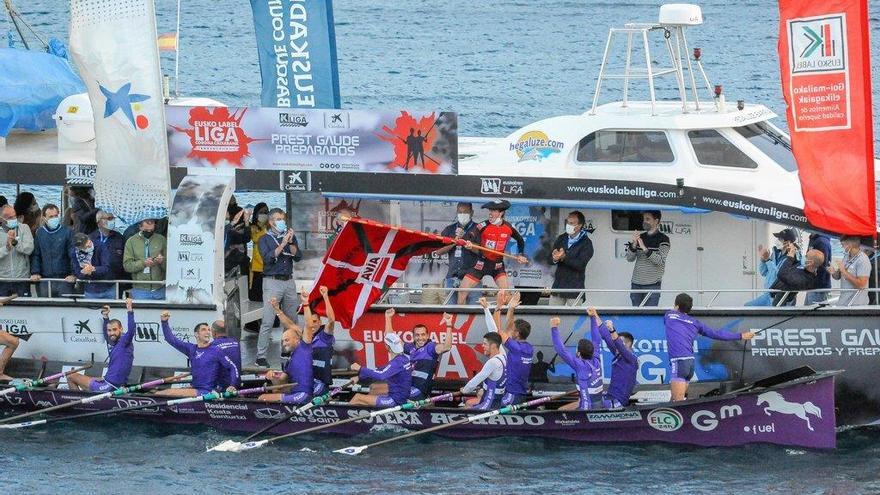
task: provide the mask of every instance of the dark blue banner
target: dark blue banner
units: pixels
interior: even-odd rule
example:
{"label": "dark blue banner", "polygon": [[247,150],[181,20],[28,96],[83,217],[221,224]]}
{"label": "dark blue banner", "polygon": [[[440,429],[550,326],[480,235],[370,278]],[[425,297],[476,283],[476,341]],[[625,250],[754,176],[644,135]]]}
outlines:
{"label": "dark blue banner", "polygon": [[265,107],[298,108],[340,108],[340,103],[334,25],[332,10],[332,0],[250,0],[253,14],[262,81],[261,105]]}

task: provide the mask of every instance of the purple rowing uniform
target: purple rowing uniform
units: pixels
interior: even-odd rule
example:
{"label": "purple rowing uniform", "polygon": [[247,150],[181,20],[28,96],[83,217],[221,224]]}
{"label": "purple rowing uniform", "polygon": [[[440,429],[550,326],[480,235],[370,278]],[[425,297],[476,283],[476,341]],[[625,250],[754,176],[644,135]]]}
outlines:
{"label": "purple rowing uniform", "polygon": [[436,351],[436,343],[433,341],[428,341],[425,345],[418,347],[411,343],[404,344],[404,353],[408,355],[413,365],[411,390],[409,399],[419,400],[427,398],[430,394],[431,389],[433,385],[433,377],[438,364],[439,355]]}
{"label": "purple rowing uniform", "polygon": [[614,356],[612,363],[612,370],[610,383],[605,403],[606,407],[624,407],[628,405],[633,390],[636,384],[639,365],[638,359],[632,351],[627,347],[622,338],[612,339],[609,331],[604,325],[600,325],[599,330],[602,338]]}
{"label": "purple rowing uniform", "polygon": [[[239,371],[241,368],[241,351],[239,342],[234,338],[227,336],[216,337],[212,342],[211,345],[218,348],[223,355],[231,360]],[[220,389],[225,389],[231,385],[238,387],[239,383],[232,384],[228,382],[229,376],[223,368],[218,368],[218,375],[214,378]]]}
{"label": "purple rowing uniform", "polygon": [[240,384],[239,371],[234,362],[222,353],[219,348],[210,345],[206,347],[199,347],[195,344],[183,341],[177,338],[172,331],[168,321],[162,321],[162,328],[165,341],[189,358],[191,370],[191,385],[201,395],[215,391],[219,386],[216,380],[221,368],[226,371],[228,378],[228,383]]}
{"label": "purple rowing uniform", "polygon": [[532,345],[525,341],[519,341],[509,337],[503,344],[506,350],[507,358],[507,379],[506,390],[502,400],[502,405],[509,405],[518,403],[524,400],[528,391],[528,380],[534,351]]}
{"label": "purple rowing uniform", "polygon": [[473,392],[478,386],[482,388],[483,393],[480,402],[473,408],[481,410],[497,409],[501,407],[507,381],[507,362],[505,353],[499,353],[489,359],[485,362],[481,371],[474,376],[463,388],[464,393]]}
{"label": "purple rowing uniform", "polygon": [[294,384],[290,394],[282,394],[282,402],[298,405],[301,405],[311,401],[313,388],[314,384],[313,379],[312,356],[313,351],[312,344],[301,341],[293,351],[290,358],[284,370],[289,379],[290,383]]}
{"label": "purple rowing uniform", "polygon": [[332,383],[332,368],[333,350],[335,342],[334,335],[327,333],[323,324],[315,334],[312,341],[312,363],[314,388],[312,392],[314,396],[318,396],[323,395],[330,390]]}
{"label": "purple rowing uniform", "polygon": [[729,341],[739,340],[743,337],[739,334],[711,328],[690,315],[674,310],[668,310],[664,316],[664,320],[670,364],[670,381],[686,382],[693,378],[694,372],[694,343],[697,336],[702,335],[716,340]]}
{"label": "purple rowing uniform", "polygon": [[589,359],[584,359],[566,349],[556,327],[551,328],[551,335],[555,350],[562,359],[575,371],[576,385],[579,395],[578,409],[585,410],[603,407],[603,384],[601,370],[601,364],[599,356],[601,352],[601,340],[595,318],[589,318],[591,323],[591,339],[594,349],[593,357]]}
{"label": "purple rowing uniform", "polygon": [[362,367],[359,372],[359,376],[362,380],[368,378],[374,380],[387,382],[389,391],[388,395],[382,395],[377,398],[376,407],[390,407],[405,404],[409,397],[411,390],[413,365],[406,354],[399,354],[394,357],[386,366],[378,370]]}
{"label": "purple rowing uniform", "polygon": [[[102,330],[108,350],[108,365],[103,380],[94,380],[92,383],[96,381],[103,381],[115,388],[120,387],[126,384],[132,368],[133,362],[133,338],[136,332],[136,326],[134,312],[129,311],[128,314],[128,330],[120,336],[116,343],[111,343],[108,333],[109,318],[104,318],[102,324]],[[99,390],[103,392],[109,390]]]}

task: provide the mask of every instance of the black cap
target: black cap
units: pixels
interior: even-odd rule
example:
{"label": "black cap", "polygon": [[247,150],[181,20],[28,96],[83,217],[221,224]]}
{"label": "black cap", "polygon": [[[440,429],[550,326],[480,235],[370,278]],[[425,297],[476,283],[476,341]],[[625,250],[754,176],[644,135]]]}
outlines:
{"label": "black cap", "polygon": [[786,228],[779,232],[772,234],[777,238],[782,241],[797,242],[797,235],[794,229],[790,228]]}
{"label": "black cap", "polygon": [[499,199],[495,199],[486,203],[482,205],[482,208],[491,210],[504,211],[510,208],[511,204],[506,200]]}

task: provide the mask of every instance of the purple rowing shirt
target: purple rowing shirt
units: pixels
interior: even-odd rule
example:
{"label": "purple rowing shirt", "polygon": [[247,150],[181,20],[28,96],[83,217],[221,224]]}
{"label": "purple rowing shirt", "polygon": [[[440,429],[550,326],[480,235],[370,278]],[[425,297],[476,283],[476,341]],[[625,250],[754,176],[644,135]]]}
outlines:
{"label": "purple rowing shirt", "polygon": [[601,363],[599,357],[601,351],[599,331],[594,318],[590,318],[591,324],[591,338],[594,348],[593,357],[589,360],[581,358],[567,350],[556,327],[551,328],[551,335],[554,347],[559,356],[574,370],[576,379],[576,387],[579,393],[579,400],[578,409],[592,409],[592,403],[602,403],[603,385],[601,371]]}
{"label": "purple rowing shirt", "polygon": [[312,356],[313,348],[312,344],[301,341],[292,352],[290,358],[284,371],[288,376],[290,383],[295,384],[291,393],[304,393],[311,396],[313,389],[313,373]]}
{"label": "purple rowing shirt", "polygon": [[741,335],[709,327],[690,315],[673,310],[665,312],[664,319],[669,359],[694,358],[694,343],[698,334],[717,340],[730,341],[741,339]]}
{"label": "purple rowing shirt", "polygon": [[433,383],[433,377],[438,363],[439,355],[436,351],[436,343],[433,341],[429,341],[424,345],[418,348],[412,343],[408,343],[404,344],[404,353],[409,356],[413,366],[412,377],[412,387],[418,389],[423,398],[428,397]]}
{"label": "purple rowing shirt", "polygon": [[638,359],[634,353],[628,348],[620,336],[616,339],[612,339],[610,333],[604,325],[599,325],[599,330],[602,338],[614,356],[612,363],[612,371],[608,394],[614,399],[624,406],[628,404],[637,380],[637,376],[639,364]]}
{"label": "purple rowing shirt", "polygon": [[313,337],[312,346],[312,357],[313,375],[314,379],[322,382],[329,387],[332,383],[332,361],[334,349],[335,339],[334,335],[327,333],[323,324]]}
{"label": "purple rowing shirt", "polygon": [[[241,352],[239,342],[233,338],[228,336],[223,336],[215,338],[210,345],[219,349],[222,355],[230,359],[234,364],[238,370],[241,370]],[[231,385],[238,387],[240,383],[229,383],[229,375],[224,368],[220,367],[217,371],[218,373],[214,380],[220,389],[225,389]]]}
{"label": "purple rowing shirt", "polygon": [[409,397],[412,384],[412,374],[413,366],[409,357],[405,354],[399,354],[392,359],[386,366],[378,370],[362,367],[359,372],[359,378],[368,378],[374,380],[387,382],[389,391],[388,395],[392,398],[397,405],[405,404]]}
{"label": "purple rowing shirt", "polygon": [[201,393],[205,393],[215,390],[219,387],[216,378],[223,368],[226,372],[228,377],[228,383],[238,384],[240,380],[239,371],[232,360],[221,352],[219,348],[211,346],[200,348],[195,344],[183,341],[177,338],[172,331],[168,321],[162,321],[162,328],[165,341],[189,358],[191,370],[191,386]]}
{"label": "purple rowing shirt", "polygon": [[509,337],[503,344],[507,352],[507,379],[506,392],[512,394],[519,395],[523,395],[527,394],[528,388],[528,380],[532,362],[533,354],[533,348],[531,344],[525,341],[519,341]]}
{"label": "purple rowing shirt", "polygon": [[106,372],[103,379],[116,387],[120,387],[126,384],[132,368],[133,362],[133,338],[136,332],[136,326],[134,312],[129,311],[128,314],[128,328],[126,332],[121,335],[115,344],[111,343],[108,334],[108,330],[109,318],[104,318],[102,324],[103,333],[108,351],[108,363]]}

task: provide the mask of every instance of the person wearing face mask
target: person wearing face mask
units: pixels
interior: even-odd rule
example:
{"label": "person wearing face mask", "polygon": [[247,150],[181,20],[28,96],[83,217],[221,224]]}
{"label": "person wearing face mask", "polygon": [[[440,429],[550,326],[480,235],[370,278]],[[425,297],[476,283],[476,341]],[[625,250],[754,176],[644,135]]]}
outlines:
{"label": "person wearing face mask", "polygon": [[818,271],[824,268],[825,258],[821,251],[814,249],[807,251],[804,266],[800,267],[797,259],[798,249],[796,243],[787,243],[786,257],[778,270],[777,279],[771,287],[774,291],[773,296],[773,306],[791,306],[795,304],[798,291],[816,289],[818,282]]}
{"label": "person wearing face mask", "polygon": [[[434,254],[441,255],[448,254],[448,269],[443,286],[447,289],[454,289],[460,287],[463,279],[467,272],[474,264],[477,258],[475,253],[461,246],[451,244],[435,251]],[[478,236],[477,225],[473,220],[473,209],[471,204],[466,202],[459,202],[456,209],[456,221],[444,228],[440,235],[458,240],[462,239],[473,242],[477,242]],[[470,291],[465,294],[467,304],[476,304],[480,294],[476,291]],[[457,302],[457,295],[447,295],[443,298],[449,303]]]}
{"label": "person wearing face mask", "polygon": [[[475,262],[468,270],[460,286],[465,290],[479,285],[485,276],[491,276],[501,290],[510,288],[503,257],[498,255],[485,252],[474,247],[478,245],[484,248],[502,252],[506,250],[507,244],[512,240],[516,242],[518,255],[516,260],[521,264],[527,264],[528,260],[524,255],[525,241],[514,226],[504,219],[504,212],[511,206],[509,201],[498,199],[482,204],[482,208],[489,210],[488,219],[476,226],[479,236],[478,241],[467,241],[465,248],[477,254]],[[468,291],[459,291],[458,298],[458,304],[463,305],[466,301]]]}
{"label": "person wearing face mask", "polygon": [[[585,224],[585,217],[580,211],[574,210],[566,218],[565,233],[559,235],[553,245],[552,260],[556,267],[552,289],[572,289],[583,290],[585,286],[585,270],[594,253],[593,245],[584,228]],[[550,299],[550,306],[572,306],[578,301],[578,292],[552,292]]]}
{"label": "person wearing face mask", "polygon": [[271,301],[275,298],[280,303],[284,314],[294,317],[297,312],[299,301],[293,276],[294,263],[302,260],[302,254],[298,246],[297,239],[292,230],[288,228],[284,211],[276,207],[268,212],[269,232],[260,239],[258,246],[264,267],[262,320],[258,340],[256,366],[269,367],[267,356],[276,313]]}
{"label": "person wearing face mask", "polygon": [[872,274],[872,266],[869,258],[861,249],[861,239],[856,236],[841,236],[840,242],[844,252],[844,259],[835,262],[833,268],[830,266],[825,269],[836,280],[840,280],[841,291],[837,306],[863,306],[869,304],[868,292],[864,290],[869,287],[869,278]]}
{"label": "person wearing face mask", "polygon": [[631,242],[627,244],[626,258],[627,262],[635,262],[631,282],[631,302],[634,307],[659,305],[661,283],[670,246],[669,237],[659,231],[661,212],[657,210],[643,212],[643,232],[636,231]]}
{"label": "person wearing face mask", "polygon": [[252,301],[263,302],[263,261],[258,248],[260,239],[268,232],[268,207],[266,203],[260,202],[254,208],[250,228],[250,236],[254,247],[251,260],[248,299]]}
{"label": "person wearing face mask", "polygon": [[[166,240],[164,236],[155,232],[156,226],[156,219],[145,219],[140,222],[138,233],[127,240],[125,245],[123,259],[123,266],[135,282],[161,282],[165,281],[166,253]],[[161,300],[165,298],[165,291],[164,284],[142,284],[135,283],[131,292],[133,299],[150,299]]]}
{"label": "person wearing face mask", "polygon": [[[789,244],[796,244],[798,236],[795,229],[787,228],[773,234],[776,239],[776,245],[772,249],[768,249],[762,245],[758,246],[759,267],[759,272],[764,279],[764,287],[770,289],[776,281],[778,272],[786,257],[786,252]],[[773,296],[769,291],[744,304],[747,306],[771,306],[773,303]],[[797,250],[795,254],[798,266],[801,264],[800,252]]]}
{"label": "person wearing face mask", "polygon": [[248,212],[230,201],[230,205],[227,209],[224,233],[224,269],[227,274],[238,267],[238,276],[247,276],[249,271],[250,261],[247,255],[247,244],[250,240],[249,226],[248,223],[250,219]]}
{"label": "person wearing face mask", "polygon": [[[109,258],[110,272],[108,279],[119,280],[129,279],[130,277],[123,267],[125,240],[122,234],[115,230],[116,226],[116,220],[113,214],[102,210],[98,210],[96,217],[98,229],[91,233],[89,237],[96,246],[102,246],[106,251]],[[120,288],[127,289],[127,285]]]}
{"label": "person wearing face mask", "polygon": [[63,294],[73,293],[73,283],[77,280],[72,269],[70,254],[73,247],[73,233],[69,228],[61,224],[60,210],[55,204],[47,204],[42,210],[43,224],[36,232],[33,252],[30,261],[31,281],[38,282],[44,278],[61,279],[65,281],[45,282],[40,282],[37,287],[39,297],[58,297]]}
{"label": "person wearing face mask", "polygon": [[[25,280],[29,278],[30,272],[30,255],[34,249],[34,243],[31,231],[26,225],[20,225],[14,209],[11,205],[5,205],[0,212],[3,221],[2,236],[0,240],[0,278],[11,278]],[[22,296],[28,296],[28,284],[24,282],[0,282],[0,297],[16,294]]]}
{"label": "person wearing face mask", "polygon": [[74,273],[79,280],[87,281],[84,292],[85,298],[100,299],[110,299],[115,298],[115,290],[112,284],[97,282],[101,280],[106,280],[110,277],[109,257],[104,246],[97,246],[86,234],[76,233],[73,239],[74,247],[71,251],[70,256]]}

